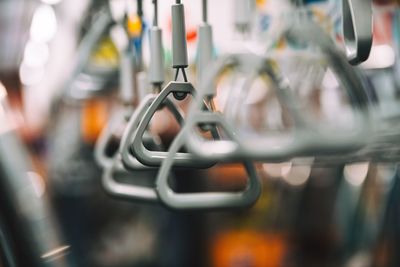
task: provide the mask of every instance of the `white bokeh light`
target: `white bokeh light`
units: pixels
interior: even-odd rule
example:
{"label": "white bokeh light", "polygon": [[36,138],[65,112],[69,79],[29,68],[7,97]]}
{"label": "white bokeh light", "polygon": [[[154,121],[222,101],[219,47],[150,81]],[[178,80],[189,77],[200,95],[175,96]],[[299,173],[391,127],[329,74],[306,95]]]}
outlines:
{"label": "white bokeh light", "polygon": [[41,0],[42,3],[50,5],[54,5],[58,4],[63,0]]}
{"label": "white bokeh light", "polygon": [[24,52],[24,58],[23,60],[26,65],[30,67],[43,67],[47,62],[49,58],[49,49],[48,44],[35,42],[31,40],[26,44]]}
{"label": "white bokeh light", "polygon": [[369,169],[369,165],[370,166],[368,162],[361,162],[363,163],[348,164],[345,166],[344,171],[344,176],[347,182],[354,186],[361,186],[364,182],[368,174]]}
{"label": "white bokeh light", "polygon": [[42,4],[36,9],[34,13],[30,30],[30,36],[33,41],[40,43],[46,43],[52,40],[56,34],[57,28],[57,21],[55,13],[53,8],[49,5]]}
{"label": "white bokeh light", "polygon": [[44,66],[40,67],[35,67],[33,68],[27,65],[23,62],[20,67],[19,72],[20,79],[23,85],[27,86],[31,86],[39,83],[43,80],[45,72]]}

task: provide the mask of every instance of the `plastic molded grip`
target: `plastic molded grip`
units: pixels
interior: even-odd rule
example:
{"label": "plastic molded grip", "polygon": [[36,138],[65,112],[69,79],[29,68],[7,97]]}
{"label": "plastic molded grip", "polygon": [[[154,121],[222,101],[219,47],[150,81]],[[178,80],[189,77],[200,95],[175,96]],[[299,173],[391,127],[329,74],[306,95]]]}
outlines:
{"label": "plastic molded grip", "polygon": [[104,169],[102,180],[102,184],[105,191],[111,195],[116,197],[121,198],[132,200],[138,200],[150,202],[154,202],[158,201],[158,197],[156,192],[154,188],[117,182],[114,177],[116,173],[123,173],[127,174],[127,172],[121,164],[121,160],[118,154],[114,159],[114,160],[112,165]]}
{"label": "plastic molded grip", "polygon": [[[142,119],[150,106],[156,98],[156,95],[147,95],[140,104],[135,111],[131,117],[126,128],[122,137],[119,152],[121,156],[122,163],[123,163],[125,168],[129,170],[134,170],[141,169],[144,165],[138,161],[134,154],[132,153],[131,148],[131,144],[133,140],[133,137]],[[168,98],[165,102],[167,107],[171,110],[175,110],[171,113],[176,114],[180,114],[180,111],[176,109],[176,107]],[[179,117],[179,120],[182,120],[182,117]]]}
{"label": "plastic molded grip", "polygon": [[360,64],[368,59],[371,50],[372,44],[372,5],[371,0],[342,0],[343,16],[343,30],[346,52],[349,62],[354,65]]}
{"label": "plastic molded grip", "polygon": [[[171,111],[180,125],[183,125],[183,118],[180,112],[172,102],[168,101],[168,95],[176,92],[181,93],[185,93],[193,95],[195,91],[191,83],[185,82],[170,82],[161,92],[146,110],[146,111],[136,131],[133,135],[132,146],[133,153],[139,161],[146,165],[155,167],[160,166],[163,161],[169,152],[159,151],[149,151],[143,144],[143,136],[154,114],[164,105]],[[194,158],[192,154],[188,153],[177,153],[175,156],[175,165],[181,167],[209,168],[216,163],[214,161],[204,160],[199,160],[198,158]]]}
{"label": "plastic molded grip", "polygon": [[151,58],[150,63],[150,71],[149,69],[150,82],[153,84],[162,84],[164,81],[164,58],[163,54],[162,35],[162,31],[161,29],[157,27],[153,27],[150,31],[150,54]]}
{"label": "plastic molded grip", "polygon": [[234,5],[235,3],[234,10],[234,20],[235,26],[239,28],[240,29],[247,29],[250,25],[252,18],[252,11],[251,0],[234,0]]}
{"label": "plastic molded grip", "polygon": [[257,176],[257,173],[252,163],[248,161],[243,162],[244,166],[249,177],[248,184],[245,190],[238,192],[214,192],[192,193],[175,193],[169,185],[169,175],[175,161],[174,159],[176,154],[185,142],[185,132],[188,128],[185,127],[177,136],[170,147],[168,155],[161,166],[157,177],[156,188],[159,198],[169,207],[175,209],[189,209],[193,210],[200,209],[240,208],[249,206],[256,202],[261,193],[261,184]]}
{"label": "plastic molded grip", "polygon": [[175,4],[171,6],[172,14],[172,44],[173,68],[186,68],[188,65],[187,47],[185,23],[184,8],[183,4]]}
{"label": "plastic molded grip", "polygon": [[198,51],[198,64],[197,68],[198,74],[198,81],[201,81],[205,71],[212,60],[213,56],[213,41],[212,28],[209,24],[204,24],[200,26],[198,32],[199,32]]}

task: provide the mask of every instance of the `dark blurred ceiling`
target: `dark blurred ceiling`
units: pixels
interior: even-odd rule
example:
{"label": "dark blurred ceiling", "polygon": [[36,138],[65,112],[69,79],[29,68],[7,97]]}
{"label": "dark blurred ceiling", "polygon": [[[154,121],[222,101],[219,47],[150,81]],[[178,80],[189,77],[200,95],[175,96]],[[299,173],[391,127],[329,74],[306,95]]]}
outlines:
{"label": "dark blurred ceiling", "polygon": [[0,73],[12,73],[17,71],[23,54],[24,43],[25,44],[29,36],[29,29],[34,9],[37,5],[39,1],[19,0],[0,0]]}

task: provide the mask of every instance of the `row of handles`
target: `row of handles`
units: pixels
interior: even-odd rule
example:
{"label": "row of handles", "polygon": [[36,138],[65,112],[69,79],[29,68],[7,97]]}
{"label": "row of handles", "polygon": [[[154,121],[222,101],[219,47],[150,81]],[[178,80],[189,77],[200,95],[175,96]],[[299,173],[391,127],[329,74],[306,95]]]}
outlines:
{"label": "row of handles", "polygon": [[[250,80],[256,76],[267,74],[276,86],[278,97],[289,104],[295,101],[289,91],[283,77],[274,67],[267,55],[246,52],[230,54],[213,59],[212,29],[207,20],[207,1],[203,0],[203,23],[199,28],[199,88],[197,92],[191,83],[187,81],[185,70],[188,66],[185,27],[184,6],[179,0],[171,7],[172,15],[172,33],[173,67],[176,71],[176,78],[160,90],[164,79],[164,66],[162,39],[162,32],[158,25],[157,13],[157,1],[154,0],[154,22],[150,32],[150,46],[151,60],[148,75],[154,88],[159,88],[159,92],[147,95],[131,113],[132,107],[123,116],[119,115],[105,128],[96,145],[95,154],[97,160],[104,169],[102,181],[107,192],[114,196],[132,200],[162,203],[174,209],[204,209],[246,207],[254,203],[261,193],[261,185],[253,161],[279,161],[300,156],[308,156],[322,152],[349,153],[365,145],[364,135],[369,125],[368,112],[364,112],[368,99],[363,93],[363,85],[353,69],[348,63],[355,64],[365,61],[368,57],[372,42],[372,22],[371,3],[363,0],[343,0],[344,37],[346,45],[347,59],[336,49],[318,26],[311,22],[300,28],[290,24],[290,33],[298,38],[317,43],[337,71],[343,73],[349,94],[353,95],[360,110],[361,127],[355,132],[341,136],[317,134],[316,130],[310,124],[294,134],[295,142],[281,146],[269,147],[249,145],[237,135],[234,127],[226,120],[222,114],[213,110],[211,103],[216,94],[215,83],[220,74],[229,69],[241,69]],[[209,168],[220,162],[241,162],[247,172],[248,180],[246,188],[239,192],[221,192],[177,193],[170,186],[174,168],[191,168],[200,169]],[[145,146],[144,142],[149,142],[157,146],[156,140],[147,130],[154,114],[164,107],[169,110],[182,127],[167,151],[152,151]],[[118,46],[121,57],[120,83],[122,100],[127,104],[132,96],[134,66],[127,45]],[[158,174],[154,186],[147,187],[118,182],[115,175],[123,172],[134,180],[139,171],[154,171]],[[106,147],[116,128],[122,124],[127,124],[118,150],[112,158],[106,155]],[[186,119],[175,101],[167,97],[171,94],[179,102],[191,94],[193,100]],[[212,136],[212,140],[204,140],[197,132],[198,128]],[[176,80],[180,71],[183,75],[184,81]],[[298,112],[293,104],[291,113],[295,116]],[[116,28],[123,29],[121,23],[116,23]],[[184,146],[189,152],[180,152]],[[242,0],[243,4],[250,1]]]}

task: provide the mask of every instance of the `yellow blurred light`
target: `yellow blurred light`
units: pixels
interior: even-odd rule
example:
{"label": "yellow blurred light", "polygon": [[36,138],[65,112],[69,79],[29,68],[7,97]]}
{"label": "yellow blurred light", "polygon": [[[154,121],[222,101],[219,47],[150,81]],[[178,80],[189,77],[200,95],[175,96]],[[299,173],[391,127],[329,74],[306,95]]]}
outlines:
{"label": "yellow blurred light", "polygon": [[132,15],[134,16],[129,16],[127,23],[128,32],[131,37],[138,37],[141,35],[142,29],[142,24],[140,18],[136,15]]}

